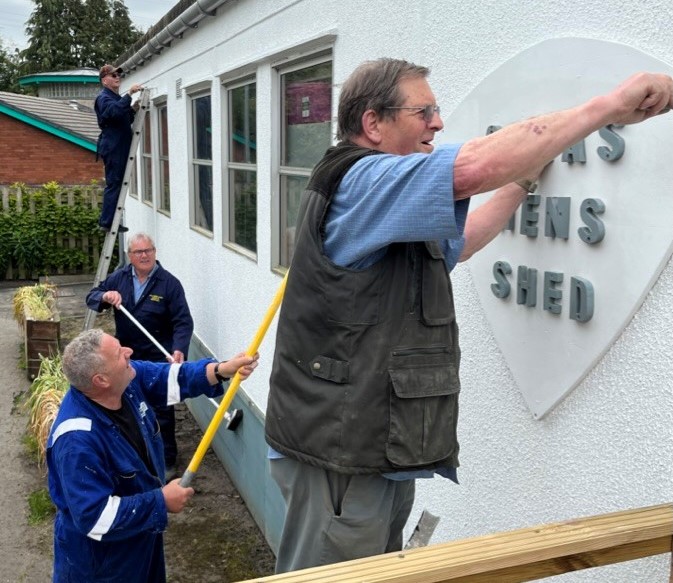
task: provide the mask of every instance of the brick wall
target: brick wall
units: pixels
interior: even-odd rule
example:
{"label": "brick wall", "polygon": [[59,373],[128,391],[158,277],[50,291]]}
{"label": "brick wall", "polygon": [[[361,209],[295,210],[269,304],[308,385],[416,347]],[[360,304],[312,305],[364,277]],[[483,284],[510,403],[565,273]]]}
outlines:
{"label": "brick wall", "polygon": [[104,174],[102,161],[95,162],[95,153],[3,114],[0,114],[0,184],[11,184],[15,182],[21,182],[31,185],[39,185],[51,181],[66,185],[88,184],[93,178],[102,181]]}

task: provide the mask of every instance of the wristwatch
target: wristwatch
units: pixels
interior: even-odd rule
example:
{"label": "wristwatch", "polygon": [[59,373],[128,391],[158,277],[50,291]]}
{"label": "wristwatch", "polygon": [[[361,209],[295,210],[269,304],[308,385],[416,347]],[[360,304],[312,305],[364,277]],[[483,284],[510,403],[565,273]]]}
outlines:
{"label": "wristwatch", "polygon": [[218,370],[221,363],[222,362],[217,362],[215,367],[214,370],[214,374],[219,383],[225,382],[229,380],[229,377],[225,377],[220,374]]}
{"label": "wristwatch", "polygon": [[534,193],[538,186],[537,182],[525,179],[515,181],[516,184],[525,190],[529,193]]}

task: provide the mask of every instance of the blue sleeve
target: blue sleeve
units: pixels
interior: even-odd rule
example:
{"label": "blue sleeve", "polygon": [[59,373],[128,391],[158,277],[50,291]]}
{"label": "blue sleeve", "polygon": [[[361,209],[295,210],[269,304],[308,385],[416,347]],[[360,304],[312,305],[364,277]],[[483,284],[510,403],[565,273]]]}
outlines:
{"label": "blue sleeve", "polygon": [[99,116],[99,122],[108,123],[117,120],[123,120],[128,118],[129,114],[135,114],[131,106],[131,96],[127,94],[120,99],[116,99],[103,92],[97,99],[97,112]]}
{"label": "blue sleeve", "polygon": [[[88,293],[85,300],[88,308],[95,311],[100,312],[110,307],[110,305],[102,300],[104,293],[111,290],[122,292],[120,288],[124,270],[120,269],[111,274],[97,286],[91,289]],[[123,301],[125,301],[123,295],[122,293]]]}
{"label": "blue sleeve", "polygon": [[192,398],[203,394],[209,397],[216,397],[222,395],[224,391],[220,383],[211,385],[207,378],[206,367],[213,359],[201,359],[197,361],[189,361],[179,364],[156,363],[145,361],[131,361],[131,365],[136,369],[136,377],[132,382],[139,386],[149,403],[154,406],[171,405],[182,401],[187,398]]}
{"label": "blue sleeve", "polygon": [[463,246],[462,233],[468,203],[457,204],[453,196],[453,166],[461,144],[437,146],[431,154],[412,154],[405,156],[385,154],[364,157],[348,171],[334,195],[329,209],[325,227],[324,249],[327,256],[338,265],[359,269],[366,268],[382,258],[388,245],[393,243],[436,240],[442,242],[448,266],[453,255],[459,256]]}

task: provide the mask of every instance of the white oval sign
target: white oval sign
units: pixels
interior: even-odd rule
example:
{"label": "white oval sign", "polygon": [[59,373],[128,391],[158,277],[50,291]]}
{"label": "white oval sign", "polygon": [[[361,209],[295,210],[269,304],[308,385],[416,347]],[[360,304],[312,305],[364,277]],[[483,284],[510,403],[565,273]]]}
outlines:
{"label": "white oval sign", "polygon": [[[673,113],[640,124],[596,132],[558,158],[547,168],[537,190],[515,214],[513,225],[469,261],[470,269],[494,336],[534,417],[542,417],[579,383],[616,340],[644,300],[673,251],[673,165],[669,159],[673,146]],[[466,140],[526,117],[574,106],[594,96],[608,92],[630,75],[641,70],[673,74],[672,67],[628,46],[596,40],[567,38],[545,41],[522,52],[485,78],[445,121],[445,137]],[[489,198],[489,194],[472,198],[472,210]]]}

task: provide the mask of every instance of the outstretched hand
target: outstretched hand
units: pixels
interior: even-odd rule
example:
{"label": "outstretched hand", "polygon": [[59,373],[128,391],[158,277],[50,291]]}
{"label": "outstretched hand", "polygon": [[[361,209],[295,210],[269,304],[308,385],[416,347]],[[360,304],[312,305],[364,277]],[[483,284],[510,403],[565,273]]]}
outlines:
{"label": "outstretched hand", "polygon": [[258,365],[259,353],[256,353],[253,357],[247,356],[243,351],[230,359],[220,364],[220,374],[231,377],[238,372],[242,380],[247,379]]}
{"label": "outstretched hand", "polygon": [[616,115],[611,123],[631,124],[640,122],[657,115],[666,113],[673,108],[673,78],[663,74],[639,73],[630,77],[616,88],[608,97],[613,99],[617,102]]}

